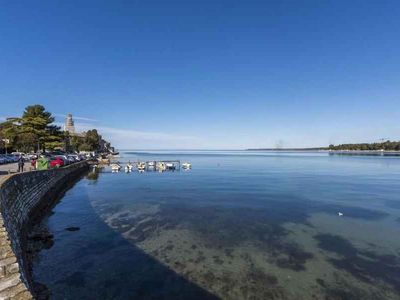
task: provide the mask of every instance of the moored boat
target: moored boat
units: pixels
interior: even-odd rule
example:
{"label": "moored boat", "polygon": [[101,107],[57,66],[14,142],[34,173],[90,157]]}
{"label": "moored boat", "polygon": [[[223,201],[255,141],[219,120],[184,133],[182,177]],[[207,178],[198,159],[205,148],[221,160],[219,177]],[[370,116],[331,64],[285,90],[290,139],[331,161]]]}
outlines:
{"label": "moored boat", "polygon": [[157,164],[157,168],[159,172],[162,172],[166,170],[166,164],[164,162],[160,162]]}
{"label": "moored boat", "polygon": [[174,164],[172,163],[166,163],[165,165],[167,170],[175,170],[176,168]]}
{"label": "moored boat", "polygon": [[111,167],[112,172],[118,172],[121,168],[120,164],[118,163],[113,163],[112,162]]}
{"label": "moored boat", "polygon": [[145,171],[146,167],[146,163],[144,162],[138,162],[137,167],[138,171],[142,172]]}
{"label": "moored boat", "polygon": [[186,162],[182,163],[182,168],[185,169],[191,169],[192,165],[190,163]]}
{"label": "moored boat", "polygon": [[125,167],[125,172],[127,172],[127,173],[132,171],[133,169],[133,165],[129,162]]}

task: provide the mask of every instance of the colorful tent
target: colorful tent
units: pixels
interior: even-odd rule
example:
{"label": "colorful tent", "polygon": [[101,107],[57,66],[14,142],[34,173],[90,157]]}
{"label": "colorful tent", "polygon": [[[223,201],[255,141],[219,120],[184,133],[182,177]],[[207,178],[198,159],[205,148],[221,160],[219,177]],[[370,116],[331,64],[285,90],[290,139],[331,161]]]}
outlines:
{"label": "colorful tent", "polygon": [[49,162],[46,158],[42,157],[38,159],[36,165],[37,163],[37,170],[45,170],[49,169]]}

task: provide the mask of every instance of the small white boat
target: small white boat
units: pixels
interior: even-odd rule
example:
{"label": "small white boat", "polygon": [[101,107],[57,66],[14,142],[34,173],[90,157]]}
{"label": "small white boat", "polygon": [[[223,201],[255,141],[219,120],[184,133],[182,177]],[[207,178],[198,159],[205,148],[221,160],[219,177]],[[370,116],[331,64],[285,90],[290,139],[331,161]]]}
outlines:
{"label": "small white boat", "polygon": [[146,163],[144,162],[138,162],[138,163],[137,167],[138,171],[142,172],[145,171],[146,167]]}
{"label": "small white boat", "polygon": [[182,163],[182,168],[185,169],[191,169],[192,165],[190,163],[186,162]]}
{"label": "small white boat", "polygon": [[159,172],[162,172],[166,170],[166,166],[165,163],[161,162],[160,161],[157,165],[157,168]]}
{"label": "small white boat", "polygon": [[151,161],[147,163],[147,166],[150,168],[154,168],[155,166],[155,162]]}
{"label": "small white boat", "polygon": [[129,173],[130,172],[133,170],[133,165],[129,163],[125,166],[125,172]]}
{"label": "small white boat", "polygon": [[120,172],[118,171],[122,168],[121,167],[118,163],[113,163],[112,165],[111,163],[111,168],[112,172]]}
{"label": "small white boat", "polygon": [[167,170],[175,170],[176,168],[174,164],[172,163],[166,163],[165,165]]}

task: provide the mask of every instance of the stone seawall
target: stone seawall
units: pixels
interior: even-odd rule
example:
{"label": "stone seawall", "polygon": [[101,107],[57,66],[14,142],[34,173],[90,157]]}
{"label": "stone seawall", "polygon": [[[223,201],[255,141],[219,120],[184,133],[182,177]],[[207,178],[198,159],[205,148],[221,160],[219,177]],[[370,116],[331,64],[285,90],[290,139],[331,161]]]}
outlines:
{"label": "stone seawall", "polygon": [[57,195],[61,191],[66,187],[71,179],[75,178],[88,168],[87,162],[81,162],[62,168],[43,171],[36,171],[12,175],[10,176],[0,184],[0,299],[33,299],[32,286],[32,281],[26,256],[26,244],[27,232],[30,226],[47,212],[49,208],[53,205]]}

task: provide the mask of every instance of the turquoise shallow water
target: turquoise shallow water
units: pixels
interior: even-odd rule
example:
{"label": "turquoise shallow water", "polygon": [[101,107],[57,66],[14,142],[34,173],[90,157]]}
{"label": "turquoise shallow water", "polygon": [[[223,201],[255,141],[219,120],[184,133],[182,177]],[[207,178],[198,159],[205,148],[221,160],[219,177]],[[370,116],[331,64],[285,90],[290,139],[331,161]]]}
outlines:
{"label": "turquoise shallow water", "polygon": [[[326,153],[221,151],[124,151],[118,159],[122,162],[158,159],[178,159],[193,163],[193,170],[172,172],[114,173],[107,167],[98,171],[92,171],[67,192],[44,223],[54,235],[54,245],[49,249],[41,251],[33,266],[35,280],[49,287],[54,299],[310,299],[400,299],[400,158],[386,157],[330,156]],[[72,226],[80,227],[78,231],[64,230]]]}

